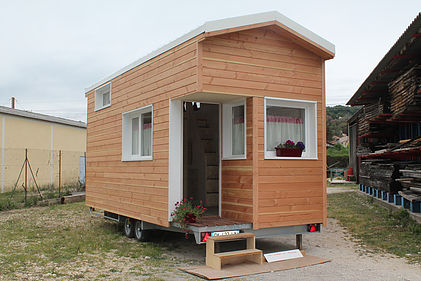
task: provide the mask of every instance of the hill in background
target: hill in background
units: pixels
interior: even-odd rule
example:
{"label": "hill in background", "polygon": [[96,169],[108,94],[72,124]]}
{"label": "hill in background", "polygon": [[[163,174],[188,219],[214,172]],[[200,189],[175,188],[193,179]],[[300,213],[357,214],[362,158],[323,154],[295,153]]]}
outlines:
{"label": "hill in background", "polygon": [[326,106],[327,138],[328,142],[332,140],[333,136],[342,136],[342,134],[348,135],[348,124],[347,122],[350,117],[360,109],[360,107],[354,107],[339,105],[334,106]]}

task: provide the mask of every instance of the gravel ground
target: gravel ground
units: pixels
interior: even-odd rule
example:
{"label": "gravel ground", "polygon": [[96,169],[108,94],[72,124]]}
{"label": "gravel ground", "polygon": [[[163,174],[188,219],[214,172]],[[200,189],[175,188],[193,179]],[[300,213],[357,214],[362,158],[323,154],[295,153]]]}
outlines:
{"label": "gravel ground", "polygon": [[[409,280],[414,281],[421,280],[421,265],[410,264],[404,259],[392,256],[388,254],[370,253],[360,246],[349,237],[344,229],[333,219],[328,219],[328,223],[321,233],[304,235],[303,240],[303,247],[307,254],[310,255],[331,259],[328,263],[301,268],[289,270],[253,275],[230,279],[231,280],[333,280],[365,280],[379,280],[386,281]],[[256,247],[263,250],[265,253],[293,249],[295,246],[295,236],[284,236],[275,238],[257,239]],[[191,245],[190,241],[183,240],[179,241],[173,240],[177,247],[172,254],[177,256],[195,260],[203,264],[205,263],[204,255],[205,255],[204,247]],[[174,275],[175,280],[181,280],[179,274],[177,274],[177,279]],[[185,274],[186,279],[189,274]]]}
{"label": "gravel ground", "polygon": [[[163,257],[165,262],[158,267],[148,265],[146,257],[133,258],[123,257],[114,252],[99,253],[97,257],[93,254],[80,256],[71,263],[65,263],[62,267],[52,264],[27,264],[25,269],[16,273],[14,280],[50,280],[63,279],[96,280],[203,280],[177,269],[181,267],[205,264],[205,246],[195,244],[192,237],[186,241],[183,234],[157,231],[152,236],[152,241],[164,249]],[[421,280],[421,264],[408,264],[406,260],[386,254],[373,253],[361,247],[358,241],[353,241],[342,227],[333,219],[328,219],[327,226],[323,228],[322,233],[304,235],[303,247],[307,254],[332,259],[328,263],[296,269],[253,275],[230,279],[231,280],[350,280]],[[295,245],[295,236],[284,236],[273,238],[257,239],[257,248],[262,249],[265,253],[293,249]],[[70,216],[68,211],[62,210],[55,212],[64,221],[68,224],[77,224],[81,220],[85,223],[98,223],[103,219],[83,214],[82,216]],[[32,215],[47,210],[44,208],[35,208],[27,210],[18,210],[0,213],[0,223],[16,217],[27,217],[31,219]],[[122,236],[121,239],[134,246],[139,242]],[[334,187],[328,189],[328,193],[335,192],[345,192],[342,188]],[[60,221],[54,221],[44,218],[43,222],[49,225],[58,224]],[[54,274],[58,272],[64,273],[66,277]],[[10,280],[7,278],[2,278],[0,273],[0,280]],[[80,217],[74,222],[75,217]],[[52,268],[46,270],[47,266]]]}

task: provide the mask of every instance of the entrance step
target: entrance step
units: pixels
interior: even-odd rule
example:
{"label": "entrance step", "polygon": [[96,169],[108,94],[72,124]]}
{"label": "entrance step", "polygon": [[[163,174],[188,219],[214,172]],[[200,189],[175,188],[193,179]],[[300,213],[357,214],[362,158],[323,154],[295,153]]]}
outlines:
{"label": "entrance step", "polygon": [[213,207],[218,206],[219,198],[219,194],[218,192],[214,192],[212,193],[206,193],[206,206],[209,207]]}
{"label": "entrance step", "polygon": [[[255,235],[250,233],[241,233],[239,234],[231,235],[215,236],[211,236],[207,238],[206,245],[206,265],[215,269],[221,270],[223,265],[231,264],[235,264],[242,263],[247,261],[259,264],[263,264],[263,256],[262,251],[255,248]],[[215,253],[215,243],[220,242],[224,242],[229,241],[238,240],[241,239],[247,239],[247,249],[227,252],[221,253]]]}
{"label": "entrance step", "polygon": [[205,153],[206,162],[208,166],[217,166],[219,165],[219,161],[218,156],[216,152],[208,152],[210,153]]}
{"label": "entrance step", "polygon": [[206,193],[218,192],[219,190],[219,181],[216,179],[209,179],[207,180],[206,181]]}
{"label": "entrance step", "polygon": [[204,149],[205,153],[215,153],[217,148],[217,147],[214,141],[212,140],[201,140],[202,145]]}
{"label": "entrance step", "polygon": [[219,177],[219,167],[217,166],[206,166],[206,179],[218,179]]}

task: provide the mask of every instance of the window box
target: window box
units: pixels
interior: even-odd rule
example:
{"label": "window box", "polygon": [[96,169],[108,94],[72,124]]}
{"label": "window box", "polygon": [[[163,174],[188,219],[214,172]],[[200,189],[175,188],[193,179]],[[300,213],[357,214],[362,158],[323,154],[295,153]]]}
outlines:
{"label": "window box", "polygon": [[122,117],[122,161],[135,161],[152,160],[153,144],[153,105],[147,106],[124,113]]}
{"label": "window box", "polygon": [[279,157],[301,157],[302,153],[302,150],[298,148],[282,148],[276,147],[276,156]]}

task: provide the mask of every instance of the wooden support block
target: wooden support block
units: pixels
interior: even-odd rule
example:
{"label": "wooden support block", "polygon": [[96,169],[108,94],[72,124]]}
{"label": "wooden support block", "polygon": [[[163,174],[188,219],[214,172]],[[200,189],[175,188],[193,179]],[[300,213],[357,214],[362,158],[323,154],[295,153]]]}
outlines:
{"label": "wooden support block", "polygon": [[296,248],[300,250],[302,250],[302,234],[296,234]]}

